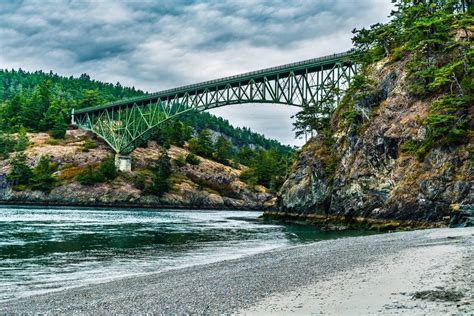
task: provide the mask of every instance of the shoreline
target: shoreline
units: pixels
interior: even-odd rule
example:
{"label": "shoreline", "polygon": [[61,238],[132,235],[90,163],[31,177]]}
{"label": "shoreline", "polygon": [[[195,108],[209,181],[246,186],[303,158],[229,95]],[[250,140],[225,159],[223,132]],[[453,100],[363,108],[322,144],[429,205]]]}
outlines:
{"label": "shoreline", "polygon": [[315,213],[307,213],[309,214],[277,211],[266,210],[262,216],[264,219],[273,220],[285,223],[296,223],[315,226],[321,229],[333,230],[356,229],[368,230],[384,232],[393,231],[403,231],[419,229],[438,228],[446,228],[449,224],[449,220],[447,219],[443,222],[427,222],[419,221],[381,218],[359,217],[350,217],[330,215],[323,215]]}
{"label": "shoreline", "polygon": [[[473,307],[472,274],[467,275],[474,261],[474,228],[442,229],[425,230],[336,239],[271,251],[236,259],[123,279],[14,300],[0,304],[0,313],[83,313],[87,314],[144,313],[208,313],[267,314],[296,312],[303,314],[321,312],[345,314],[349,310],[352,315],[374,313],[389,314],[397,312],[416,314],[427,312],[444,313],[466,311]],[[366,298],[356,306],[350,305],[358,298]]]}
{"label": "shoreline", "polygon": [[76,203],[28,201],[8,200],[0,200],[0,206],[53,208],[58,207],[89,208],[100,208],[107,209],[112,208],[125,209],[162,210],[176,210],[191,211],[195,210],[204,211],[239,211],[262,212],[260,219],[267,221],[275,221],[279,223],[283,223],[314,226],[319,229],[326,230],[360,230],[384,232],[407,231],[420,229],[441,228],[445,228],[449,227],[447,222],[427,222],[407,221],[392,219],[379,219],[358,217],[352,218],[314,214],[306,214],[279,212],[273,211],[266,208],[245,208],[209,206],[203,207],[196,207],[177,205],[155,205],[118,203]]}
{"label": "shoreline", "polygon": [[110,203],[112,204],[102,203],[74,203],[52,202],[40,202],[20,201],[0,200],[0,207],[4,206],[31,207],[39,207],[43,208],[54,207],[63,207],[86,208],[109,208],[130,209],[128,208],[137,209],[145,209],[168,210],[201,210],[216,211],[220,210],[227,211],[241,211],[264,212],[261,208],[236,208],[216,207],[214,208],[209,206],[203,207],[194,207],[175,205],[155,205],[133,204],[126,204],[122,203],[118,204]]}

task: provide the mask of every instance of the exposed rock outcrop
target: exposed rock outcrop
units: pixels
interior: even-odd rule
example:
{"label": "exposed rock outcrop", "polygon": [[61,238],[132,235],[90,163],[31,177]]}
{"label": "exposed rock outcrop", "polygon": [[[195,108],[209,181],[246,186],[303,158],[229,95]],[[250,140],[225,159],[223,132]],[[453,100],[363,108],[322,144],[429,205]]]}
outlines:
{"label": "exposed rock outcrop", "polygon": [[[87,186],[75,181],[75,176],[84,169],[86,165],[97,165],[112,153],[106,144],[96,140],[98,147],[84,150],[84,143],[94,136],[81,130],[68,130],[65,140],[54,141],[45,133],[28,134],[30,143],[25,153],[30,165],[34,166],[38,161],[40,157],[45,155],[59,167],[55,175],[59,180],[58,185],[49,193],[28,190],[18,191],[8,188],[0,191],[0,201],[14,203],[84,205],[126,206],[151,207],[196,208],[225,209],[261,209],[274,196],[261,187],[251,188],[239,179],[241,171],[201,157],[198,165],[186,164],[180,167],[176,163],[176,159],[181,156],[186,156],[189,152],[185,149],[173,145],[168,151],[172,165],[171,190],[160,197],[144,193],[133,185],[134,174],[122,174],[113,181]],[[143,171],[152,166],[160,157],[162,150],[155,142],[149,141],[147,148],[137,148],[132,154],[132,160],[135,171]],[[0,174],[6,174],[9,169],[8,160],[0,160]]]}
{"label": "exposed rock outcrop", "polygon": [[386,60],[374,65],[370,73],[371,79],[376,82],[375,89],[354,104],[354,109],[363,114],[362,120],[349,123],[336,111],[332,124],[336,131],[333,135],[335,142],[330,148],[329,152],[336,163],[335,171],[331,174],[323,173],[324,168],[330,161],[322,149],[326,145],[321,137],[315,137],[304,147],[294,165],[291,173],[278,195],[273,211],[266,213],[280,216],[310,214],[319,218],[358,218],[440,224],[447,223],[450,216],[456,213],[460,217],[455,223],[462,222],[465,218],[473,217],[474,197],[472,190],[473,177],[472,160],[470,156],[469,144],[433,148],[421,162],[413,154],[405,153],[400,148],[407,140],[419,141],[424,138],[425,130],[421,123],[427,114],[430,101],[411,98],[407,92],[403,62],[391,63]]}

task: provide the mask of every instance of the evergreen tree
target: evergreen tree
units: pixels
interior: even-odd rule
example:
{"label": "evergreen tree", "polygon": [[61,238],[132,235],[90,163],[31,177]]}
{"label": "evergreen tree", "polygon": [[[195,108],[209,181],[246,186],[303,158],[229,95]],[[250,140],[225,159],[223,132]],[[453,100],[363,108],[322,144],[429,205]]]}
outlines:
{"label": "evergreen tree", "polygon": [[192,153],[190,153],[186,156],[185,161],[185,162],[190,164],[193,165],[198,165],[200,162],[199,158],[194,154]]}
{"label": "evergreen tree", "polygon": [[22,94],[18,92],[11,100],[6,102],[0,110],[1,117],[0,118],[0,129],[8,131],[15,131],[24,122],[24,118],[22,114],[22,109],[24,105],[25,100]]}
{"label": "evergreen tree", "polygon": [[59,114],[55,117],[52,128],[50,133],[52,137],[56,139],[60,139],[64,138],[67,130],[67,124],[62,114]]}
{"label": "evergreen tree", "polygon": [[4,159],[8,159],[8,154],[13,151],[16,145],[16,143],[14,139],[8,134],[1,134],[0,132],[0,158]]}
{"label": "evergreen tree", "polygon": [[169,191],[170,187],[168,181],[168,179],[171,174],[171,164],[170,159],[166,151],[161,155],[154,168],[153,183],[151,187],[145,190],[147,193],[151,193],[160,196]]}
{"label": "evergreen tree", "polygon": [[[58,137],[52,137],[57,138],[63,138],[64,135],[61,136],[61,132],[63,125],[67,125],[66,120],[67,106],[65,101],[63,98],[59,98],[53,100],[50,106],[47,111],[43,114],[42,118],[39,124],[39,129],[43,131],[52,130],[50,129],[56,128],[58,131]],[[68,126],[64,126],[64,133],[66,128]]]}
{"label": "evergreen tree", "polygon": [[255,152],[247,146],[242,146],[239,150],[239,151],[237,155],[237,161],[242,164],[248,166],[252,163],[251,162],[255,155]]}
{"label": "evergreen tree", "polygon": [[22,153],[18,153],[10,160],[10,164],[11,168],[10,171],[7,175],[7,179],[17,185],[26,185],[30,184],[31,178],[33,175],[33,173],[27,162],[26,156]]}
{"label": "evergreen tree", "polygon": [[92,166],[91,165],[87,165],[87,166],[82,172],[77,175],[75,179],[80,183],[83,185],[92,185],[98,183],[104,182],[105,180],[104,176],[100,172],[96,172]]}
{"label": "evergreen tree", "polygon": [[38,87],[39,101],[36,105],[40,113],[45,113],[48,109],[50,105],[52,100],[52,96],[50,88],[51,88],[51,80],[43,80]]}
{"label": "evergreen tree", "polygon": [[232,146],[230,142],[221,135],[217,138],[214,148],[215,146],[215,152],[214,157],[217,161],[222,163],[227,164],[229,163],[229,159],[231,159],[232,153]]}
{"label": "evergreen tree", "polygon": [[51,84],[51,80],[44,80],[35,89],[29,106],[25,106],[23,112],[28,118],[27,126],[28,126],[35,130],[43,131],[47,131],[50,126],[50,122],[45,118],[45,114],[47,114],[51,104],[52,99],[52,95],[50,90]]}
{"label": "evergreen tree", "polygon": [[182,147],[186,141],[190,138],[190,133],[188,132],[188,128],[183,123],[178,120],[174,120],[171,124],[168,124],[168,131],[167,136],[170,142],[171,143],[177,146],[178,146]]}
{"label": "evergreen tree", "polygon": [[39,161],[33,170],[32,174],[31,183],[31,188],[34,190],[39,190],[45,192],[50,192],[54,187],[56,181],[53,174],[56,170],[56,165],[50,162],[47,156],[41,156]]}
{"label": "evergreen tree", "polygon": [[117,170],[115,164],[115,160],[113,156],[110,156],[104,160],[101,164],[99,168],[98,172],[102,174],[105,179],[110,180],[114,180],[117,176],[118,175]]}
{"label": "evergreen tree", "polygon": [[197,138],[192,139],[189,143],[190,149],[195,153],[204,157],[208,158],[212,157],[213,151],[214,149],[210,131],[207,129],[203,129],[199,134]]}
{"label": "evergreen tree", "polygon": [[26,131],[27,130],[23,127],[20,127],[18,134],[16,143],[14,149],[16,151],[24,151],[27,147],[29,143],[28,137]]}
{"label": "evergreen tree", "polygon": [[79,101],[78,104],[78,108],[82,108],[96,106],[102,103],[103,103],[97,90],[86,90],[85,92],[84,90],[82,97]]}
{"label": "evergreen tree", "polygon": [[329,127],[330,119],[336,105],[337,96],[339,92],[334,83],[331,83],[326,86],[326,93],[324,97],[316,103],[304,105],[302,110],[292,117],[297,119],[293,124],[296,138],[302,135],[309,131],[315,131],[320,134],[325,129]]}

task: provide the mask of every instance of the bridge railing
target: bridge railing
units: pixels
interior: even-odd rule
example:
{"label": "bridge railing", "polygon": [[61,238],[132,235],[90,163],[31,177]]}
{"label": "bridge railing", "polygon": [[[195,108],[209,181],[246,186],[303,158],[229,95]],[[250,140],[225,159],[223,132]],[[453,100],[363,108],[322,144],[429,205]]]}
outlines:
{"label": "bridge railing", "polygon": [[179,87],[160,91],[149,95],[150,96],[166,94],[169,94],[177,91],[190,89],[204,85],[209,85],[223,81],[228,81],[234,79],[251,76],[273,71],[282,70],[302,65],[306,65],[342,57],[349,56],[354,52],[351,50],[346,52],[315,58],[293,63],[263,69],[240,74],[211,80]]}

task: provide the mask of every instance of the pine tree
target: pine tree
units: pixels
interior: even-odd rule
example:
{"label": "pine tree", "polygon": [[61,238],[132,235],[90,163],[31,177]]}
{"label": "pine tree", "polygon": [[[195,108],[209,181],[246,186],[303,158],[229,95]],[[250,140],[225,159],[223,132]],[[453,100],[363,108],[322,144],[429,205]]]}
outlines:
{"label": "pine tree", "polygon": [[53,138],[57,139],[61,139],[65,137],[66,132],[67,128],[67,124],[62,114],[58,114],[54,120],[52,128],[50,133]]}
{"label": "pine tree", "polygon": [[303,135],[308,131],[315,131],[320,133],[329,126],[331,116],[336,105],[337,96],[339,92],[334,83],[331,83],[326,86],[326,95],[320,100],[313,104],[305,104],[302,110],[293,116],[296,120],[293,124],[296,138]]}
{"label": "pine tree", "polygon": [[16,143],[14,149],[16,151],[24,151],[27,147],[29,143],[28,137],[26,131],[27,130],[23,127],[20,127],[17,138]]}
{"label": "pine tree", "polygon": [[13,151],[15,147],[16,143],[14,139],[8,134],[1,134],[0,132],[0,158],[3,159],[8,159],[9,153]]}
{"label": "pine tree", "polygon": [[237,157],[238,162],[244,165],[248,166],[252,163],[251,162],[255,155],[255,152],[247,146],[243,146],[241,147],[240,147]]}
{"label": "pine tree", "polygon": [[[51,105],[52,99],[52,95],[50,90],[51,84],[51,80],[45,80],[39,85],[38,85],[34,92],[31,104],[35,106],[29,106],[31,114],[29,116],[29,123],[34,130],[47,131],[50,127],[51,122],[46,116]],[[29,110],[26,107],[24,111],[25,112]],[[37,118],[41,118],[39,122]]]}
{"label": "pine tree", "polygon": [[214,158],[219,162],[226,164],[228,164],[230,159],[232,155],[232,146],[230,142],[221,135],[217,139],[215,145],[215,149]]}
{"label": "pine tree", "polygon": [[25,99],[22,93],[17,93],[11,100],[6,102],[0,110],[1,117],[0,118],[0,128],[7,131],[14,131],[21,126],[24,121],[24,118],[22,114],[22,109],[25,103]]}
{"label": "pine tree", "polygon": [[98,105],[102,103],[99,93],[97,90],[85,90],[83,93],[81,100],[79,100],[78,105],[79,108],[89,107]]}
{"label": "pine tree", "polygon": [[31,181],[32,185],[31,186],[33,190],[39,190],[45,192],[50,192],[54,187],[56,181],[53,175],[53,172],[56,171],[56,165],[50,162],[47,156],[41,156],[39,161],[33,170],[32,175]]}
{"label": "pine tree", "polygon": [[170,187],[168,181],[168,179],[171,174],[171,166],[170,159],[166,151],[165,151],[157,162],[154,168],[153,183],[150,187],[145,190],[147,193],[151,193],[160,196],[169,191]]}
{"label": "pine tree", "polygon": [[7,175],[7,179],[12,182],[16,185],[27,185],[30,183],[33,173],[27,162],[26,156],[22,153],[17,153],[10,161],[11,168],[10,171]]}
{"label": "pine tree", "polygon": [[199,134],[197,138],[192,139],[189,144],[191,150],[195,153],[204,157],[208,158],[212,157],[213,151],[214,149],[210,131],[207,129],[203,129]]}

